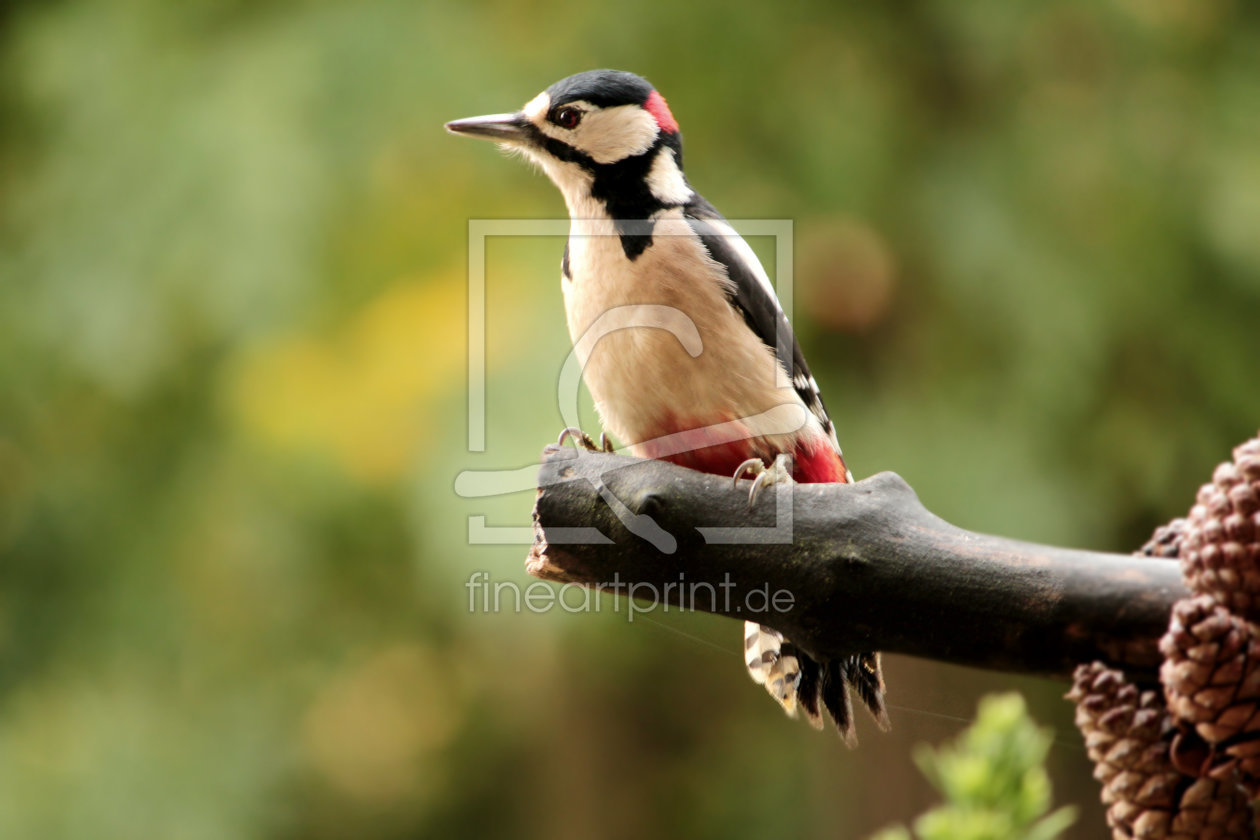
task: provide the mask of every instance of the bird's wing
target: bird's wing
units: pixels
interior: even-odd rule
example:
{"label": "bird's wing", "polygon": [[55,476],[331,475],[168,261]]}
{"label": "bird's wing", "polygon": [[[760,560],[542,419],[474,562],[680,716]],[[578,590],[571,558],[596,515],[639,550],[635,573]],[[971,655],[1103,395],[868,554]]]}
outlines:
{"label": "bird's wing", "polygon": [[683,208],[685,217],[713,260],[725,268],[730,282],[727,292],[729,301],[741,314],[745,322],[761,341],[774,350],[784,370],[789,373],[792,386],[804,404],[817,418],[836,450],[840,451],[833,424],[827,412],[818,386],[810,371],[796,338],[767,275],[756,255],[748,244],[713,206],[697,193],[693,193],[693,199]]}

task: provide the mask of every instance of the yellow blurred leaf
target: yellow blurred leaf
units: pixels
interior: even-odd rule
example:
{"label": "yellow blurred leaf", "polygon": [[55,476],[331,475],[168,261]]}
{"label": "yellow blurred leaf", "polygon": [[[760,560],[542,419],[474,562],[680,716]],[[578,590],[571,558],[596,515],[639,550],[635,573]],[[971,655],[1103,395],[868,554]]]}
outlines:
{"label": "yellow blurred leaf", "polygon": [[402,280],[385,289],[334,336],[290,335],[249,353],[237,368],[228,392],[233,414],[246,429],[277,448],[327,452],[352,476],[367,483],[387,482],[402,476],[431,432],[427,407],[463,380],[465,366],[465,284],[461,272],[437,278]]}

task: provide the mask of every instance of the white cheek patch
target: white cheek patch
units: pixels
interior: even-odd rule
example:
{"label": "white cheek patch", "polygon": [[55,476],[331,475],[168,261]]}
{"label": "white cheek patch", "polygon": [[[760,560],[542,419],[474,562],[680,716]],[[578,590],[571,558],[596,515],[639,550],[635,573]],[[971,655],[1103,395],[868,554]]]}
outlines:
{"label": "white cheek patch", "polygon": [[659,128],[654,117],[643,108],[633,105],[624,105],[588,113],[574,132],[576,142],[572,143],[598,163],[606,164],[646,152],[654,143],[659,132]]}
{"label": "white cheek patch", "polygon": [[678,205],[687,203],[693,194],[677,164],[674,149],[665,147],[658,152],[647,177],[646,182],[652,195],[664,204]]}
{"label": "white cheek patch", "polygon": [[547,121],[545,108],[536,118],[528,110],[537,103],[537,98],[526,107],[526,114],[543,134],[572,146],[599,164],[607,164],[646,152],[654,143],[659,133],[659,128],[654,117],[640,106],[628,105],[602,109],[580,100],[569,104],[583,112],[582,120],[576,129],[566,130]]}

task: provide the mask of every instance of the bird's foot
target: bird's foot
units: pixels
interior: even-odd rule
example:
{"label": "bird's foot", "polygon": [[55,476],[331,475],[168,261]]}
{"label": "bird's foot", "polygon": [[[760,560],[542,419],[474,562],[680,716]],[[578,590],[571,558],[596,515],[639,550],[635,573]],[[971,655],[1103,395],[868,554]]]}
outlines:
{"label": "bird's foot", "polygon": [[571,427],[566,427],[560,434],[556,444],[557,447],[563,447],[567,439],[573,439],[576,446],[586,449],[586,451],[612,453],[614,450],[612,444],[604,431],[600,433],[598,444],[587,434],[579,428]]}
{"label": "bird's foot", "polygon": [[768,468],[761,458],[751,458],[740,464],[733,475],[733,487],[737,484],[738,480],[748,474],[755,476],[749,495],[748,508],[752,508],[761,492],[766,487],[777,484],[789,484],[793,482],[791,474],[791,457],[785,453],[779,453]]}

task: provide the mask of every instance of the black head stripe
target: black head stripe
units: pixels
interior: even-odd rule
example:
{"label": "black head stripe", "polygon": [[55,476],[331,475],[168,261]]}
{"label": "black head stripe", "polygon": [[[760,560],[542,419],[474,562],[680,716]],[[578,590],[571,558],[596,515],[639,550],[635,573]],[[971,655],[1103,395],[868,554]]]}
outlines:
{"label": "black head stripe", "polygon": [[[633,261],[651,245],[653,229],[652,215],[669,206],[652,195],[646,179],[657,154],[666,148],[672,149],[676,161],[681,168],[681,135],[676,132],[661,132],[651,147],[642,153],[612,163],[600,164],[576,148],[529,125],[526,129],[532,142],[558,160],[577,164],[593,175],[592,196],[602,202],[616,223],[624,254]],[[572,76],[556,83],[547,89],[553,109],[566,103],[581,100],[603,108],[645,104],[654,89],[645,79],[627,72],[611,70],[594,70]]]}
{"label": "black head stripe", "polygon": [[525,133],[532,144],[543,149],[552,156],[562,161],[576,163],[593,173],[598,166],[594,160],[574,147],[562,141],[549,136],[541,131],[538,127],[527,121],[521,130]]}
{"label": "black head stripe", "polygon": [[615,163],[595,166],[592,196],[603,202],[618,229],[624,253],[629,260],[635,260],[652,242],[652,229],[651,216],[665,206],[651,192],[646,179],[653,161],[660,148],[659,140],[648,153],[624,159]]}
{"label": "black head stripe", "polygon": [[653,229],[652,215],[669,206],[654,196],[647,183],[647,177],[657,154],[666,148],[672,148],[677,158],[682,143],[677,135],[662,134],[647,152],[603,165],[570,145],[546,135],[531,124],[525,129],[535,143],[559,160],[576,163],[593,175],[592,196],[602,202],[616,225],[626,257],[633,261],[651,245]]}

